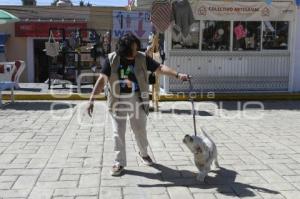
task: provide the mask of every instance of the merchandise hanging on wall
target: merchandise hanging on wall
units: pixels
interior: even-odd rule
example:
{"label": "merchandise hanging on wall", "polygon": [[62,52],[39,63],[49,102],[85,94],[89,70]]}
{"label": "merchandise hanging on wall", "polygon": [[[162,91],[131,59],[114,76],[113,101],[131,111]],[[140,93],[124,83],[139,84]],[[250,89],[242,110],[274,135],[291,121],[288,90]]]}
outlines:
{"label": "merchandise hanging on wall", "polygon": [[50,35],[48,40],[49,41],[45,42],[45,45],[46,53],[48,56],[55,57],[59,54],[59,50],[60,46],[59,42],[56,41],[53,35],[53,33],[54,32],[50,31]]}
{"label": "merchandise hanging on wall", "polygon": [[185,48],[194,49],[199,47],[199,28],[198,24],[195,24],[194,16],[192,10],[190,3],[188,0],[176,0],[172,1],[172,19],[173,23],[172,30],[172,48],[176,49],[180,49]]}
{"label": "merchandise hanging on wall", "polygon": [[187,37],[190,32],[190,27],[194,22],[194,18],[192,10],[190,4],[188,0],[175,0],[177,1],[173,1],[172,5],[173,17],[175,24],[174,28],[181,32],[184,37]]}
{"label": "merchandise hanging on wall", "polygon": [[[100,68],[101,68],[106,57],[108,53],[110,53],[111,48],[111,44],[110,31],[106,30],[84,29],[69,29],[67,30],[59,28],[50,28],[49,31],[49,40],[56,38],[55,42],[58,43],[58,54],[49,59],[49,73],[47,82],[50,90],[51,85],[58,83],[63,85],[64,88],[67,83],[77,84],[77,85],[80,90],[80,85],[85,84],[94,84],[96,80],[95,76],[89,74],[99,72]],[[87,75],[79,76],[84,73],[88,73]],[[48,52],[47,55],[51,55]]]}
{"label": "merchandise hanging on wall", "polygon": [[289,31],[289,22],[285,21],[269,21],[263,23],[263,39],[262,43],[263,49],[281,50],[285,50],[288,49]]}
{"label": "merchandise hanging on wall", "polygon": [[236,40],[239,40],[246,37],[247,33],[247,31],[240,22],[238,25],[234,27],[234,31]]}
{"label": "merchandise hanging on wall", "polygon": [[209,51],[225,51],[229,50],[230,46],[230,22],[226,21],[205,21],[201,23],[202,29],[202,50]]}
{"label": "merchandise hanging on wall", "polygon": [[151,21],[156,29],[157,32],[163,33],[167,30],[170,25],[172,16],[172,6],[169,0],[155,0],[152,5],[151,12]]}

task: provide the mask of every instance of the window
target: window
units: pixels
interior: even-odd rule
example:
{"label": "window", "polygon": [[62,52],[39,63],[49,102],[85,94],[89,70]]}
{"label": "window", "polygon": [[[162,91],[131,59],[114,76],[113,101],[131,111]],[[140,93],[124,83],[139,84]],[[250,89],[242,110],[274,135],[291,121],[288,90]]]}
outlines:
{"label": "window", "polygon": [[238,21],[240,22],[234,22],[233,29],[233,50],[235,51],[250,50],[259,51],[261,47],[261,22],[244,22]]}
{"label": "window", "polygon": [[275,49],[273,50],[282,49],[288,49],[288,43],[289,23],[285,21],[280,21],[274,22],[276,21],[264,21],[263,24],[263,49]]}
{"label": "window", "polygon": [[205,21],[201,24],[202,34],[202,50],[207,51],[211,51],[209,50],[216,51],[228,51],[230,48],[230,22],[228,21]]}
{"label": "window", "polygon": [[183,34],[180,29],[177,25],[174,25],[172,29],[172,49],[199,49],[199,26],[199,21],[197,21],[190,26],[190,30],[188,34],[186,35]]}
{"label": "window", "polygon": [[[172,28],[172,49],[200,49],[199,43],[201,39],[201,50],[206,51],[260,51],[261,49],[266,50],[284,50],[288,49],[289,33],[289,21],[236,21],[232,22],[228,21],[221,21],[205,20],[203,21],[197,21],[190,26],[189,34],[183,35],[179,27],[175,25]],[[201,32],[201,37],[200,39],[200,30]]]}

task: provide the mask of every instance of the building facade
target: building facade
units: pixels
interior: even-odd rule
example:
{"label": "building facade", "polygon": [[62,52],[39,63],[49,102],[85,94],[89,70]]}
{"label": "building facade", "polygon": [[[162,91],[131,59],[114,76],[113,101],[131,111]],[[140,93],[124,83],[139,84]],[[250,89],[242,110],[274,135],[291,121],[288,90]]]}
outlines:
{"label": "building facade", "polygon": [[[217,0],[213,1],[189,0],[195,21],[190,27],[188,38],[176,33],[172,24],[165,33],[164,49],[166,54],[166,64],[176,68],[180,71],[192,74],[195,89],[199,91],[236,92],[293,92],[300,91],[300,40],[298,36],[300,32],[300,12],[294,0],[274,0],[269,5],[262,0],[234,1]],[[21,78],[22,82],[44,82],[42,76],[46,75],[48,69],[43,66],[47,57],[44,51],[44,44],[48,37],[49,26],[59,27],[63,26],[67,29],[82,28],[91,28],[103,31],[114,29],[113,10],[125,10],[125,7],[57,7],[47,6],[35,7],[13,6],[4,6],[0,8],[11,12],[22,19],[19,23],[2,25],[0,33],[5,34],[7,39],[5,56],[7,60],[14,60],[18,59],[26,61],[27,67]],[[167,91],[188,91],[188,85],[167,77],[162,77],[161,86]],[[153,0],[137,0],[135,10],[150,11]]]}
{"label": "building facade", "polygon": [[68,38],[68,31],[79,29],[93,29],[101,33],[112,30],[112,24],[113,22],[112,13],[114,9],[124,10],[124,7],[91,7],[69,6],[58,7],[54,6],[1,6],[0,8],[9,12],[19,17],[21,21],[14,24],[9,24],[1,25],[0,33],[8,36],[9,38],[5,44],[5,53],[2,53],[2,60],[4,59],[8,61],[15,60],[24,60],[26,63],[26,68],[20,79],[21,82],[44,82],[48,76],[48,66],[49,64],[48,57],[45,52],[45,43],[48,39],[49,33],[49,28],[54,29],[63,29],[66,31],[66,35]]}
{"label": "building facade", "polygon": [[[297,8],[294,0],[274,0],[269,4],[262,0],[232,1],[216,0],[212,1],[196,0],[189,0],[195,21],[190,27],[188,34],[184,34],[178,30],[177,24],[171,25],[165,33],[165,48],[168,65],[175,67],[180,71],[193,75],[194,88],[198,91],[237,92],[285,92],[300,91],[299,36],[299,7]],[[163,77],[161,86],[167,91],[188,91],[189,86],[176,80]],[[137,0],[137,5],[138,9],[150,9],[153,1],[149,0]],[[172,14],[187,17],[188,13],[177,12]]]}
{"label": "building facade", "polygon": [[300,1],[297,0],[298,4],[297,6],[297,10],[296,25],[296,29],[295,36],[296,34],[295,43],[295,48],[293,58],[294,56],[293,63],[293,68],[291,73],[291,77],[292,79],[290,87],[291,87],[290,91],[295,91],[299,92],[300,90],[300,36],[299,38],[300,32]]}

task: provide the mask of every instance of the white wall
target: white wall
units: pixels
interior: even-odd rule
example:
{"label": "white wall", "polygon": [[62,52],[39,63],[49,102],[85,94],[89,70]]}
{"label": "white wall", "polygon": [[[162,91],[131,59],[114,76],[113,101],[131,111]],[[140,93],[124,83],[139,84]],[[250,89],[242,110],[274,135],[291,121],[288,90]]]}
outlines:
{"label": "white wall", "polygon": [[300,5],[297,10],[296,28],[295,43],[295,58],[293,74],[293,80],[292,91],[295,92],[299,92],[300,90]]}

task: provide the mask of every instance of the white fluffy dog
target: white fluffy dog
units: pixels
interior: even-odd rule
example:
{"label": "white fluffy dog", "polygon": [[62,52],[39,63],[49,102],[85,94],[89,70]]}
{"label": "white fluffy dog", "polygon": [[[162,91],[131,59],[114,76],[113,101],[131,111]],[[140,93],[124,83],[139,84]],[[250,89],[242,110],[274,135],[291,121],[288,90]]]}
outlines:
{"label": "white fluffy dog", "polygon": [[213,161],[215,165],[215,167],[219,167],[218,161],[217,158],[217,149],[215,144],[212,140],[205,132],[202,128],[203,135],[199,136],[194,136],[186,135],[183,140],[183,142],[190,150],[194,155],[194,158],[195,164],[199,171],[199,173],[197,176],[197,180],[203,182],[208,173],[211,169],[211,165]]}

